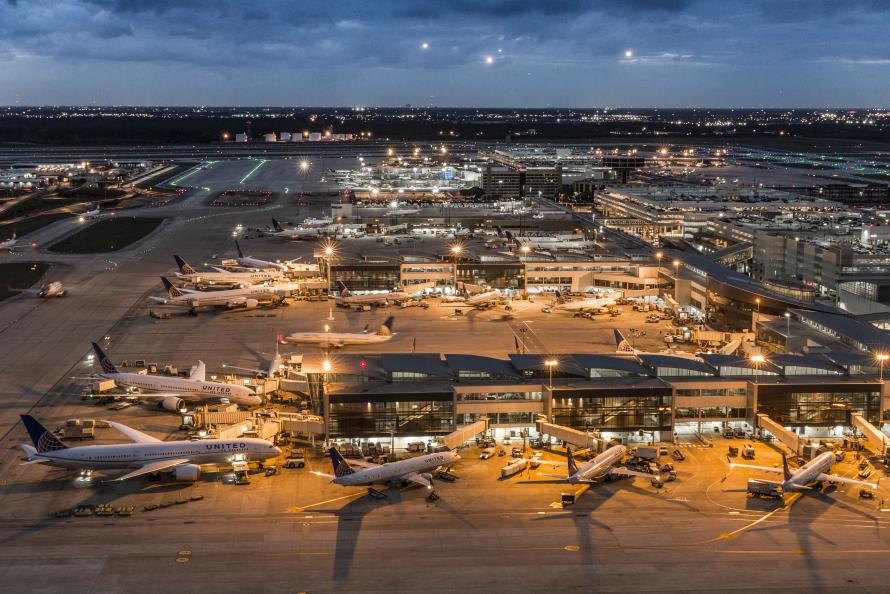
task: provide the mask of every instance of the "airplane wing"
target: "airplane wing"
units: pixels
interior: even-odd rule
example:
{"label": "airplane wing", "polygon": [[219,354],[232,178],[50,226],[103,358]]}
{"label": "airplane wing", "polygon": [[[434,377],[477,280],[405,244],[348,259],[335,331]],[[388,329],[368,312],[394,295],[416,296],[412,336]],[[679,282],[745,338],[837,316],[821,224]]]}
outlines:
{"label": "airplane wing", "polygon": [[557,479],[564,480],[564,481],[568,479],[570,477],[563,475],[559,475],[543,473],[537,473],[538,476],[540,476]]}
{"label": "airplane wing", "polygon": [[114,481],[122,481],[144,475],[158,472],[172,468],[190,462],[190,460],[186,458],[165,460],[148,463],[137,469],[114,479]]}
{"label": "airplane wing", "polygon": [[750,465],[736,464],[730,463],[730,468],[744,468],[764,471],[779,474],[783,474],[783,469],[779,467],[770,467]]}
{"label": "airplane wing", "polygon": [[221,366],[226,370],[231,369],[249,372],[252,373],[266,375],[268,374],[268,370],[264,370],[255,368],[248,368],[236,366],[231,365],[223,363]]}
{"label": "airplane wing", "polygon": [[877,491],[878,484],[849,478],[836,475],[824,474],[820,474],[817,480],[826,482],[858,485],[868,487]]}
{"label": "airplane wing", "polygon": [[528,461],[533,461],[539,464],[552,466],[555,467],[564,467],[568,465],[564,462],[553,461],[541,459],[536,459],[532,458]]}
{"label": "airplane wing", "polygon": [[155,401],[162,400],[169,397],[176,397],[188,401],[195,401],[204,399],[209,400],[213,400],[213,397],[197,398],[192,394],[179,392],[153,392],[149,393],[139,393],[134,395],[142,400],[151,401]]}
{"label": "airplane wing", "polygon": [[346,463],[350,466],[357,466],[363,469],[367,469],[379,467],[380,465],[364,461],[364,460],[353,459],[349,459]]}
{"label": "airplane wing", "polygon": [[658,478],[658,475],[636,471],[631,470],[623,467],[613,467],[609,470],[609,474],[619,475],[626,476],[633,476],[646,478],[651,479]]}
{"label": "airplane wing", "polygon": [[[136,443],[161,443],[161,440],[119,423],[111,421],[104,421],[123,434],[129,439]],[[155,470],[151,470],[150,472],[155,472]],[[181,461],[176,464],[182,463]]]}
{"label": "airplane wing", "polygon": [[427,488],[428,489],[432,489],[432,485],[431,481],[425,478],[418,473],[411,473],[401,477],[402,480],[409,481]]}

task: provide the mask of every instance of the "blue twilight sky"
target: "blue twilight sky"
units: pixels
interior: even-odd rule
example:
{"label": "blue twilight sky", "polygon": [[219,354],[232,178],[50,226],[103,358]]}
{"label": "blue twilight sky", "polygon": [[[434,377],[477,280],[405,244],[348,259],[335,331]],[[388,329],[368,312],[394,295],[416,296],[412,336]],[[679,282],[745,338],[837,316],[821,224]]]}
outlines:
{"label": "blue twilight sky", "polygon": [[539,106],[718,106],[738,107],[887,106],[890,102],[890,0],[429,0],[373,1],[325,0],[0,0],[0,104],[344,105]]}

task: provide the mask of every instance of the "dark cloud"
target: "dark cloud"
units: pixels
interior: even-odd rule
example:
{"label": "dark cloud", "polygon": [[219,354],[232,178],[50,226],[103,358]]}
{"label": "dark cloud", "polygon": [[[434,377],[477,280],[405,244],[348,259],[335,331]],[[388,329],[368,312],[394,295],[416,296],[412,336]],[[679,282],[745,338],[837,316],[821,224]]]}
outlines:
{"label": "dark cloud", "polygon": [[[748,101],[769,103],[781,85],[783,101],[800,89],[823,94],[801,98],[810,106],[844,94],[883,103],[890,94],[886,65],[890,59],[885,30],[890,22],[890,3],[885,0],[536,0],[404,0],[398,1],[322,0],[32,0],[28,2],[0,1],[0,55],[4,55],[4,69],[0,69],[0,103],[11,100],[2,88],[24,89],[35,103],[60,100],[38,84],[49,71],[57,72],[52,92],[94,88],[98,80],[109,94],[139,93],[127,76],[114,77],[109,71],[132,72],[180,101],[225,103],[239,97],[243,87],[227,89],[225,80],[271,81],[251,89],[260,102],[286,102],[291,88],[337,104],[361,98],[390,104],[436,102],[479,104],[505,94],[500,103],[540,102],[549,92],[559,104],[617,103],[628,98],[647,104],[673,104],[699,93],[701,104],[729,103],[734,97],[727,89],[743,89]],[[219,96],[210,97],[192,82],[201,79]],[[859,69],[860,76],[850,83],[849,72]],[[825,81],[821,92],[814,80]]]}

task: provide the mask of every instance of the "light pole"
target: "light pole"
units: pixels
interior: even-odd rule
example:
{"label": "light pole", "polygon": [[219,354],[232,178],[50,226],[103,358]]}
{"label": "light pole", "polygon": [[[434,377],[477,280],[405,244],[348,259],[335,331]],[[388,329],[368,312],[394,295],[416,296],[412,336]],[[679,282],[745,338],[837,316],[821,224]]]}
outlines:
{"label": "light pole", "polygon": [[463,248],[460,244],[455,244],[451,246],[450,250],[453,257],[453,281],[454,291],[457,292],[457,281],[458,275],[457,264]]}
{"label": "light pole", "polygon": [[553,372],[553,368],[558,365],[558,361],[555,359],[549,359],[545,361],[545,365],[548,367],[549,375],[549,388],[551,392],[553,387],[552,382]]}
{"label": "light pole", "polygon": [[880,375],[879,376],[880,382],[883,386],[883,370],[885,361],[887,361],[890,355],[883,353],[878,353],[875,358],[878,360],[879,364]]}
{"label": "light pole", "polygon": [[330,401],[326,386],[328,381],[328,375],[332,368],[330,361],[326,358],[322,363],[323,377],[322,388],[323,396],[322,401],[323,405],[324,433],[325,445],[329,444],[330,434],[329,436],[330,418],[329,410],[330,406]]}
{"label": "light pole", "polygon": [[760,367],[766,360],[764,356],[760,354],[756,354],[751,356],[751,360],[755,367],[755,385],[759,384],[759,379]]}
{"label": "light pole", "polygon": [[655,254],[658,266],[658,270],[660,273],[662,259],[663,255],[663,252],[659,251]]}
{"label": "light pole", "polygon": [[331,286],[331,261],[335,253],[333,245],[325,245],[323,252],[325,256],[326,270],[326,277],[327,289],[329,295],[332,291]]}
{"label": "light pole", "polygon": [[786,322],[786,353],[790,351],[790,338],[791,340],[790,331],[790,320],[791,316],[790,312],[785,311],[784,315]]}
{"label": "light pole", "polygon": [[530,251],[530,246],[526,245],[522,245],[520,248],[521,258],[521,262],[524,264],[523,269],[523,289],[527,294],[527,270],[525,264],[528,255]]}

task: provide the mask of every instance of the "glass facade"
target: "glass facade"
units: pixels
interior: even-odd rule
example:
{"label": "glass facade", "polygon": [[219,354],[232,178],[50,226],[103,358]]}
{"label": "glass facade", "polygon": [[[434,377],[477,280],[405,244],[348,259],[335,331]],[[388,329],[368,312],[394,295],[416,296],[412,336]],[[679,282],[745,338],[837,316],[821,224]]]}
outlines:
{"label": "glass facade", "polygon": [[400,285],[400,268],[398,264],[388,265],[375,265],[369,264],[343,265],[333,264],[331,268],[332,286],[336,287],[338,282],[342,282],[352,291],[380,291],[391,290]]}
{"label": "glass facade", "polygon": [[474,401],[520,400],[542,400],[543,393],[539,391],[527,392],[480,392],[470,393],[457,393],[457,400]]}
{"label": "glass facade", "polygon": [[746,408],[718,407],[705,407],[703,408],[677,408],[675,412],[675,420],[678,422],[683,422],[691,420],[704,419],[746,419]]}
{"label": "glass facade", "polygon": [[446,434],[454,430],[453,419],[453,403],[450,396],[447,400],[392,400],[368,402],[330,402],[330,435],[334,437],[353,437],[388,436],[392,430],[398,435]]}
{"label": "glass facade", "polygon": [[554,391],[552,403],[552,423],[584,430],[597,429],[611,431],[625,431],[643,429],[651,431],[670,430],[672,398],[670,388],[655,388],[649,389],[627,388],[625,389],[589,391],[583,390]]}
{"label": "glass facade", "polygon": [[530,412],[515,412],[511,413],[494,413],[482,414],[470,413],[457,415],[457,425],[469,424],[481,419],[483,417],[488,417],[490,425],[533,425],[535,421],[535,414]]}
{"label": "glass facade", "polygon": [[758,391],[758,412],[766,414],[779,423],[788,426],[834,426],[851,424],[850,416],[851,412],[860,412],[869,422],[878,423],[880,415],[880,387],[876,384],[830,384],[826,383],[812,386],[760,385]]}

